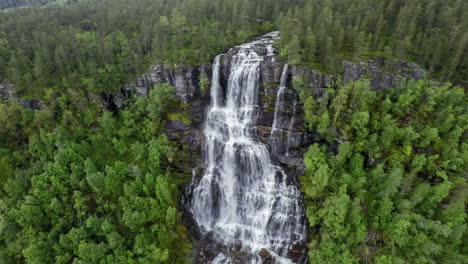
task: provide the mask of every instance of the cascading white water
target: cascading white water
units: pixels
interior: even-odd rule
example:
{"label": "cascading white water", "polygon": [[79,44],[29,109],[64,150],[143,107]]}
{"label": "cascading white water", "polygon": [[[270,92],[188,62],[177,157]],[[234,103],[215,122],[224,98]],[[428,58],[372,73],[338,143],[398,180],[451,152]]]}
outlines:
{"label": "cascading white water", "polygon": [[[281,111],[285,108],[284,104],[285,98],[287,75],[289,67],[288,64],[285,64],[282,73],[280,81],[280,85],[277,93],[275,106],[273,123],[272,128],[270,135],[270,140],[272,148],[272,153],[275,155],[287,155],[290,142],[290,132],[287,133],[287,137],[286,141],[283,137],[284,135],[283,127],[285,126],[288,127],[293,124],[292,120],[286,120],[287,116],[282,115]],[[291,123],[289,125],[285,123]]]}
{"label": "cascading white water", "polygon": [[[258,254],[264,248],[274,257],[276,263],[292,263],[285,256],[293,243],[305,241],[305,223],[301,195],[297,187],[286,183],[286,173],[272,161],[267,146],[255,140],[255,126],[258,108],[259,68],[265,57],[255,52],[255,45],[265,45],[269,51],[266,56],[272,56],[271,46],[278,33],[274,32],[256,41],[237,47],[237,53],[232,56],[227,86],[224,90],[219,81],[220,57],[216,57],[213,67],[214,72],[211,89],[211,103],[205,123],[204,133],[206,138],[205,155],[206,169],[199,183],[194,187],[190,207],[196,221],[205,234],[211,232],[216,240],[228,246],[241,244],[242,250],[258,256],[252,258],[251,263],[262,263]],[[231,263],[230,257],[220,253],[212,263]]]}
{"label": "cascading white water", "polygon": [[[293,142],[293,137],[292,136],[294,128],[295,117],[297,104],[297,99],[295,95],[292,99],[292,106],[287,106],[285,105],[287,89],[287,78],[289,66],[285,64],[282,72],[280,84],[277,94],[275,107],[274,118],[272,129],[270,135],[270,140],[272,147],[272,151],[275,156],[289,156],[289,150],[292,144],[298,142]],[[283,113],[284,109],[288,111],[288,113]]]}
{"label": "cascading white water", "polygon": [[279,112],[283,107],[284,98],[284,94],[287,87],[286,86],[288,68],[289,68],[288,64],[285,64],[283,68],[283,69],[280,81],[280,87],[279,87],[276,99],[274,117],[274,119],[272,127],[272,131],[274,131],[278,129],[278,123],[282,123],[281,116]]}
{"label": "cascading white water", "polygon": [[220,103],[221,102],[219,102],[221,98],[219,94],[220,92],[220,88],[219,90],[220,85],[219,81],[220,67],[220,55],[218,55],[217,57],[216,55],[213,65],[213,75],[210,90],[210,94],[212,102],[212,106],[214,107],[218,107]]}

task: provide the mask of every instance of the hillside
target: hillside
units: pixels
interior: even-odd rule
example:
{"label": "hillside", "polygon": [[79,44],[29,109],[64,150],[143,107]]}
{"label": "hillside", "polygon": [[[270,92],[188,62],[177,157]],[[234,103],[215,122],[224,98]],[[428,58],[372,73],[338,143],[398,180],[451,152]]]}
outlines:
{"label": "hillside", "polygon": [[0,263],[198,263],[203,264],[264,263],[370,263],[383,264],[416,263],[466,263],[468,255],[466,212],[468,197],[468,98],[468,4],[462,0],[349,0],[101,0],[81,0],[62,5],[32,6],[14,9],[27,1],[0,1],[0,8],[11,8],[0,14]]}

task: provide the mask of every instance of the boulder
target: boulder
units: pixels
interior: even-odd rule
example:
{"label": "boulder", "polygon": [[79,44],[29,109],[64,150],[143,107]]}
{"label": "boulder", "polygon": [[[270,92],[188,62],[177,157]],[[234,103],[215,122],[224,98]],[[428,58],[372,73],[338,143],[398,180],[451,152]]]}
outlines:
{"label": "boulder", "polygon": [[259,253],[259,257],[261,258],[262,264],[273,264],[274,259],[273,258],[269,251],[267,249],[263,248],[264,249],[261,249]]}

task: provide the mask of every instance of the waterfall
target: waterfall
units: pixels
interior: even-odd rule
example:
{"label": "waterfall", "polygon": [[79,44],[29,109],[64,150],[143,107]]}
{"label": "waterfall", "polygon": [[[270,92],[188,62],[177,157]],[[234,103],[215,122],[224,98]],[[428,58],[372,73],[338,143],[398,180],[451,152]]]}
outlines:
{"label": "waterfall", "polygon": [[289,156],[289,151],[291,144],[296,143],[292,141],[292,135],[294,127],[295,118],[297,103],[297,99],[295,96],[292,98],[293,104],[290,106],[285,105],[287,89],[287,79],[289,67],[286,63],[283,68],[283,69],[277,94],[276,99],[274,114],[274,119],[270,136],[270,141],[272,148],[272,153],[276,156],[280,156],[282,155]]}
{"label": "waterfall", "polygon": [[[260,66],[265,57],[258,54],[253,47],[257,45],[266,45],[270,47],[278,33],[273,32],[256,41],[237,47],[230,63],[230,72],[227,84],[224,90],[219,81],[220,60],[218,55],[213,64],[213,79],[211,89],[211,103],[205,122],[204,134],[206,138],[205,157],[206,168],[203,176],[193,189],[190,209],[203,234],[211,234],[215,240],[227,246],[240,247],[242,252],[247,252],[253,256],[248,263],[262,263],[259,252],[267,250],[276,263],[293,263],[286,257],[293,244],[305,242],[305,218],[300,192],[297,187],[286,183],[287,175],[282,168],[274,163],[266,145],[256,141],[255,128],[258,111],[258,97]],[[231,258],[220,252],[211,263],[232,263]]]}
{"label": "waterfall", "polygon": [[220,68],[220,55],[218,55],[217,57],[216,55],[213,65],[213,75],[211,83],[210,92],[210,96],[212,100],[212,107],[216,107],[220,104],[219,100],[221,99],[219,94],[220,90],[219,88],[220,86],[219,80]]}
{"label": "waterfall", "polygon": [[278,121],[280,124],[283,123],[281,119],[280,121],[281,116],[279,112],[283,107],[284,103],[284,95],[286,88],[286,84],[288,69],[288,64],[285,64],[283,68],[283,69],[280,81],[280,87],[279,87],[276,99],[274,115],[274,119],[272,128],[272,132],[278,129]]}
{"label": "waterfall", "polygon": [[283,133],[282,129],[285,124],[286,120],[284,119],[284,115],[280,112],[285,108],[284,106],[285,92],[287,88],[286,85],[288,69],[289,69],[288,64],[284,64],[282,72],[280,82],[280,86],[279,86],[276,98],[274,114],[274,118],[271,132],[270,137],[270,141],[273,155],[277,156],[282,155],[287,153],[289,142],[289,136],[286,142],[283,137]]}

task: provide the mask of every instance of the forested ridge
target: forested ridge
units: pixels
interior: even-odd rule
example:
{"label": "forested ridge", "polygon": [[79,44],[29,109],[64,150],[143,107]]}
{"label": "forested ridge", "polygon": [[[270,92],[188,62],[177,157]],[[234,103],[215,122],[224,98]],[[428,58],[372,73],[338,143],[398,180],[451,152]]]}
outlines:
{"label": "forested ridge", "polygon": [[335,0],[322,0],[318,1],[308,1],[304,6],[291,8],[288,12],[280,16],[277,23],[283,35],[281,41],[282,53],[293,65],[298,63],[325,69],[329,71],[337,71],[339,67],[339,61],[351,57],[371,58],[381,60],[396,58],[404,58],[417,63],[423,66],[431,72],[429,77],[447,81],[452,81],[466,86],[468,78],[468,4],[462,0],[435,1],[431,0],[414,0],[410,1],[396,0],[355,0],[351,1]]}
{"label": "forested ridge", "polygon": [[427,70],[427,78],[419,81],[407,80],[394,89],[372,91],[367,79],[342,84],[338,82],[326,89],[321,98],[315,97],[300,78],[294,81],[308,131],[313,137],[313,143],[305,149],[305,173],[300,179],[309,225],[309,263],[467,263],[468,233],[466,227],[468,152],[467,134],[468,120],[466,89],[468,77],[468,3],[463,0],[163,0],[80,0],[63,4],[53,4],[0,11],[0,83],[5,79],[14,83],[20,97],[41,99],[46,104],[42,110],[25,109],[14,99],[0,98],[0,263],[191,263],[192,246],[186,228],[181,224],[180,186],[190,180],[191,175],[178,169],[177,165],[191,155],[179,143],[169,141],[164,133],[164,123],[175,118],[189,124],[192,120],[185,111],[187,105],[174,97],[174,89],[167,84],[153,88],[148,97],[128,99],[125,109],[111,112],[99,101],[90,100],[89,91],[96,94],[116,92],[154,63],[174,68],[186,65],[207,65],[212,63],[214,56],[237,44],[269,31],[280,30],[281,38],[276,44],[281,59],[290,64],[338,75],[342,72],[341,61],[375,60],[385,64],[395,60],[405,60],[418,64]]}
{"label": "forested ridge", "polygon": [[84,0],[68,5],[51,5],[47,7],[33,7],[4,13],[0,18],[0,70],[26,94],[40,96],[48,89],[60,91],[66,88],[97,91],[114,91],[142,72],[152,63],[162,62],[173,66],[187,64],[197,65],[209,64],[214,56],[228,47],[246,40],[250,37],[273,30],[276,24],[283,34],[280,44],[282,56],[292,64],[302,64],[333,72],[340,71],[340,59],[363,57],[381,60],[399,58],[405,58],[422,65],[431,72],[431,77],[445,81],[450,80],[463,85],[468,78],[468,20],[466,16],[467,4],[461,0],[442,1],[438,0],[403,1],[395,0],[365,1],[341,1],[337,0],[317,1],[294,0],[272,1],[219,0],[215,1],[191,0],[161,1],[138,0],[129,5],[128,1],[120,0],[88,1]]}
{"label": "forested ridge", "polygon": [[104,91],[115,91],[144,71],[152,63],[160,62],[172,66],[210,64],[214,56],[230,46],[245,41],[249,38],[274,29],[273,20],[279,13],[280,8],[290,1],[222,1],[183,0],[167,1],[137,0],[132,2],[121,0],[112,0],[96,1],[84,0],[72,5],[52,5],[45,8],[31,8],[7,12],[0,17],[0,67],[10,80],[15,83],[23,94],[41,96],[47,90],[59,91],[69,88],[81,91],[87,90],[99,92]]}

